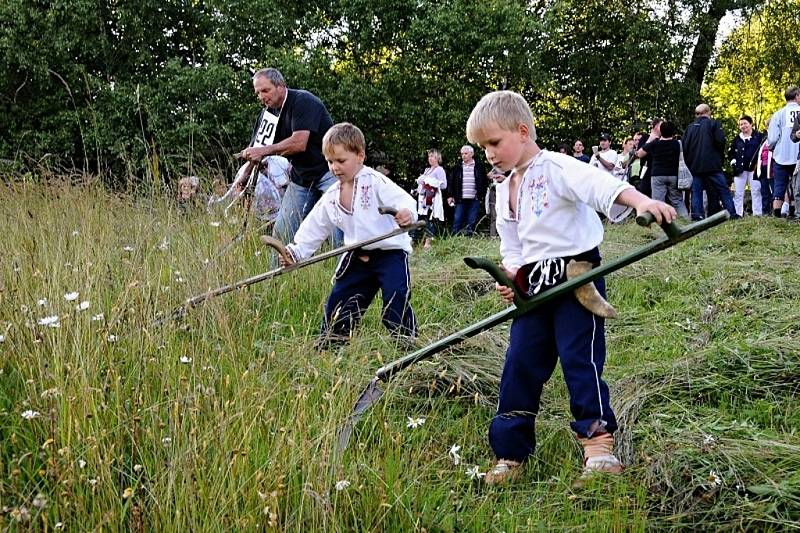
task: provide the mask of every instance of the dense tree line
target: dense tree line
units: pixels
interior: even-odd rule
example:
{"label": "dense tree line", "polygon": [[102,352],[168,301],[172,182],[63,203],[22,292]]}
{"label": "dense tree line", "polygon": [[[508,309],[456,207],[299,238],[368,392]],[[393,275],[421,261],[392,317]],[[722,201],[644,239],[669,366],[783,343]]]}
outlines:
{"label": "dense tree line", "polygon": [[[632,3],[625,0],[304,0],[216,0],[199,2],[187,0],[7,0],[0,5],[0,114],[0,158],[17,170],[51,162],[103,174],[107,180],[153,177],[170,182],[187,173],[229,172],[233,164],[230,154],[246,145],[257,108],[249,76],[254,68],[272,65],[282,70],[290,86],[311,90],[325,101],[335,121],[348,120],[362,127],[367,135],[371,161],[393,163],[399,176],[410,177],[424,164],[424,150],[438,146],[453,161],[464,138],[464,123],[474,103],[487,91],[506,88],[522,92],[534,107],[543,143],[549,145],[610,129],[617,137],[642,127],[649,116],[684,117],[696,102],[708,60],[697,46],[727,10],[743,5],[732,0],[675,0]],[[798,0],[775,0],[795,7]]]}

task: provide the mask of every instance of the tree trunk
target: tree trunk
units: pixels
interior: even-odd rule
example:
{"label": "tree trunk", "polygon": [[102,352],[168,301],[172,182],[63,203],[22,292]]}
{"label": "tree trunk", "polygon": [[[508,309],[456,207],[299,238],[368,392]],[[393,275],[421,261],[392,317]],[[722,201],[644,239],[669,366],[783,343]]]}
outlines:
{"label": "tree trunk", "polygon": [[701,15],[698,39],[684,80],[691,88],[698,101],[700,92],[706,70],[710,62],[713,52],[720,21],[733,6],[731,0],[712,0],[707,12]]}

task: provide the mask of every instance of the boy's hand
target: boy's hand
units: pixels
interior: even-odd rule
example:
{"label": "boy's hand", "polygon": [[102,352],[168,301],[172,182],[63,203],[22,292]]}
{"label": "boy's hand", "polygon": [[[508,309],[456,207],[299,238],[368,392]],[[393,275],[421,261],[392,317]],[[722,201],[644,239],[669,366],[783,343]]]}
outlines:
{"label": "boy's hand", "polygon": [[659,225],[664,222],[669,223],[673,222],[677,217],[677,212],[673,207],[663,202],[648,198],[636,205],[637,216],[647,212],[652,213],[656,219],[656,221]]}
{"label": "boy's hand", "polygon": [[286,268],[294,264],[294,260],[288,255],[278,254],[278,257],[279,263],[282,268]]}
{"label": "boy's hand", "polygon": [[[496,289],[502,298],[509,303],[513,303],[514,299],[514,292],[512,288],[496,283]],[[506,273],[511,280],[514,280],[517,272],[519,268],[511,268],[501,267]]]}
{"label": "boy's hand", "polygon": [[413,216],[410,210],[404,208],[399,210],[395,216],[395,221],[401,226],[407,226],[413,223]]}

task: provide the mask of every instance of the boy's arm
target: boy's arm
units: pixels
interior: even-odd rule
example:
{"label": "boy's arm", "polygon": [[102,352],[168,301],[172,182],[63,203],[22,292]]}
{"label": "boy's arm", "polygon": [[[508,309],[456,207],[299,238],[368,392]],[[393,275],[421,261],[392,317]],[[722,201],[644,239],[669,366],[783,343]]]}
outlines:
{"label": "boy's arm", "polygon": [[658,224],[662,224],[663,222],[672,223],[677,217],[677,212],[673,207],[665,203],[649,198],[632,187],[623,189],[614,199],[614,203],[630,207],[636,209],[638,215],[648,212],[652,213],[655,217]]}
{"label": "boy's arm", "polygon": [[[404,190],[388,178],[383,177],[379,177],[375,180],[376,188],[376,195],[380,205],[394,208],[398,210],[398,214],[395,218],[399,225],[407,225],[417,221],[418,216],[416,212],[417,202]],[[409,212],[404,216],[400,216],[405,209]],[[406,221],[406,217],[411,217],[406,224],[400,224]]]}
{"label": "boy's arm", "polygon": [[298,261],[310,257],[317,250],[324,240],[328,238],[335,226],[328,216],[325,206],[326,195],[323,195],[306,218],[301,224],[294,237],[294,242],[286,246],[295,261]]}
{"label": "boy's arm", "polygon": [[508,208],[508,187],[501,186],[497,188],[496,201],[496,226],[498,234],[500,238],[500,249],[503,266],[511,273],[515,273],[517,269],[525,263],[522,253],[522,244],[518,232],[518,223],[512,220],[508,220],[504,213]]}

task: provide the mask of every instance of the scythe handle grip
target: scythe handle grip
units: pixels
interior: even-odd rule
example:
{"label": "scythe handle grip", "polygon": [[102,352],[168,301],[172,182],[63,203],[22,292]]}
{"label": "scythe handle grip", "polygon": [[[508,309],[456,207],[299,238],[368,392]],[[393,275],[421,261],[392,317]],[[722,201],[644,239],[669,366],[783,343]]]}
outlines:
{"label": "scythe handle grip", "polygon": [[471,268],[484,270],[489,273],[496,282],[503,286],[511,288],[514,293],[514,303],[519,307],[525,299],[525,298],[503,269],[495,263],[485,258],[477,257],[465,257],[464,262]]}
{"label": "scythe handle grip", "polygon": [[[664,231],[669,238],[673,239],[677,237],[682,233],[682,229],[676,224],[674,222],[670,223],[662,223],[661,226]],[[646,212],[636,217],[636,221],[638,225],[646,227],[656,222],[655,216],[651,212]]]}
{"label": "scythe handle grip", "polygon": [[[378,212],[383,215],[389,215],[395,217],[398,213],[398,209],[393,207],[385,206],[378,206]],[[407,226],[400,226],[404,228],[419,229],[424,229],[427,224],[423,221],[418,221],[420,222],[413,223]]]}

